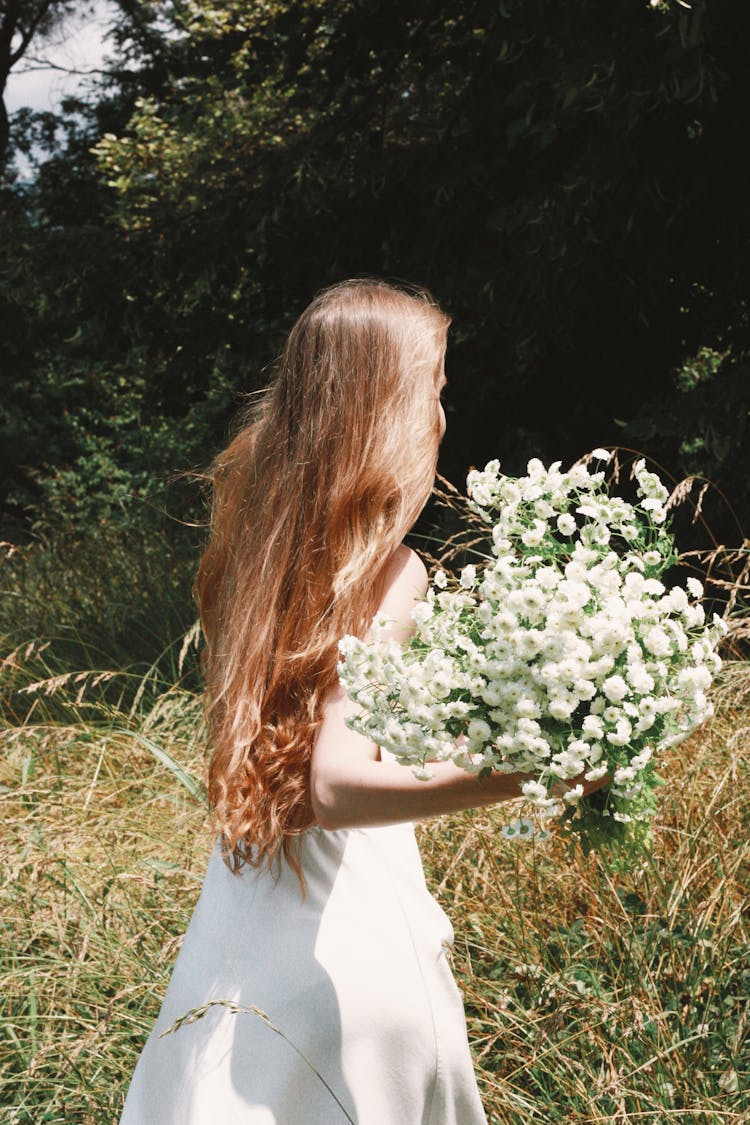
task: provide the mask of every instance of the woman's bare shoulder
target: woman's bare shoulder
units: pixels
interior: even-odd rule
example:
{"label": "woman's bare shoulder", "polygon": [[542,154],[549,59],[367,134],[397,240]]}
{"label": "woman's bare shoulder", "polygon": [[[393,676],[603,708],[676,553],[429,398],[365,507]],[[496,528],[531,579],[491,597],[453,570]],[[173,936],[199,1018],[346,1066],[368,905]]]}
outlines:
{"label": "woman's bare shoulder", "polygon": [[401,640],[406,640],[414,630],[414,623],[411,614],[415,605],[425,594],[428,584],[427,568],[417,553],[402,544],[396,550],[389,561],[385,572],[383,596],[379,606],[379,611],[385,614],[395,622],[394,634]]}

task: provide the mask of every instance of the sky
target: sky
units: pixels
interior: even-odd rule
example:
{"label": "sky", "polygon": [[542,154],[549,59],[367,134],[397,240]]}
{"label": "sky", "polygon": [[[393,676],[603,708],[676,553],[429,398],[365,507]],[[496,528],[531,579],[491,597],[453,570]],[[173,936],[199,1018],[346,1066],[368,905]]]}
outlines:
{"label": "sky", "polygon": [[[32,45],[31,52],[34,57],[73,71],[87,71],[100,66],[108,49],[106,34],[112,10],[107,0],[97,0],[94,14],[86,17],[71,15],[49,41]],[[9,115],[25,105],[39,111],[57,109],[61,98],[75,92],[86,79],[79,74],[70,74],[58,69],[42,68],[41,63],[23,59],[11,74],[7,83],[5,101]]]}

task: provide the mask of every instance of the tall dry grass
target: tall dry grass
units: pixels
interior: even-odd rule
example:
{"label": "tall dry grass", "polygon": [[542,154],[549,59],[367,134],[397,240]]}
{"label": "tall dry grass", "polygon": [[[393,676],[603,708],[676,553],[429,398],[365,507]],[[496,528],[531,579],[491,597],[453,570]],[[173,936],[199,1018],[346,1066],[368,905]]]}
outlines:
{"label": "tall dry grass", "polygon": [[0,814],[3,818],[0,899],[2,1001],[0,1007],[0,1122],[106,1123],[118,1120],[122,1089],[154,1014],[199,887],[208,844],[206,817],[200,799],[199,700],[177,688],[164,693],[145,716],[99,721],[36,723],[4,731],[0,739]]}
{"label": "tall dry grass", "polygon": [[750,1120],[750,769],[747,752],[750,713],[733,711],[728,701],[712,724],[671,753],[653,853],[627,873],[611,874],[604,856],[568,857],[559,842],[500,841],[499,828],[508,813],[498,809],[426,826],[420,832],[423,853],[433,885],[451,913],[457,933],[456,965],[467,1002],[469,1025],[491,1118],[498,1123],[587,1122],[745,1122]]}
{"label": "tall dry grass", "polygon": [[[127,1082],[156,1014],[200,885],[211,842],[201,782],[204,765],[192,635],[183,645],[178,621],[159,617],[172,595],[185,608],[194,550],[177,559],[151,538],[141,551],[108,527],[89,540],[65,539],[49,557],[44,544],[21,555],[6,549],[0,594],[0,1125],[106,1125],[117,1120]],[[418,828],[429,884],[455,921],[454,968],[466,999],[470,1036],[491,1125],[640,1122],[650,1125],[750,1125],[750,666],[738,659],[725,669],[712,724],[671,752],[653,854],[628,872],[613,874],[602,857],[568,856],[559,841],[505,840],[500,828],[519,811],[510,806],[430,822]],[[735,652],[742,651],[744,622],[738,618]],[[747,552],[738,561],[747,598]]]}
{"label": "tall dry grass", "polygon": [[[750,673],[743,665],[728,675],[713,724],[672,752],[653,855],[626,874],[611,875],[602,857],[569,857],[555,839],[540,843],[505,840],[499,830],[518,810],[512,806],[442,819],[420,826],[419,835],[430,886],[453,918],[457,936],[453,964],[466,999],[470,1035],[490,1121],[496,1125],[554,1122],[747,1122],[750,1103],[750,1053],[748,1049],[750,977],[750,791],[746,748],[750,725],[745,699]],[[155,1015],[199,888],[211,842],[199,783],[203,770],[199,697],[182,687],[143,690],[138,707],[113,704],[110,694],[97,697],[98,684],[50,677],[25,694],[46,704],[21,724],[7,722],[0,738],[2,987],[0,1014],[0,1120],[5,1125],[73,1122],[90,1125],[116,1121],[129,1076]],[[13,670],[19,692],[22,660]]]}

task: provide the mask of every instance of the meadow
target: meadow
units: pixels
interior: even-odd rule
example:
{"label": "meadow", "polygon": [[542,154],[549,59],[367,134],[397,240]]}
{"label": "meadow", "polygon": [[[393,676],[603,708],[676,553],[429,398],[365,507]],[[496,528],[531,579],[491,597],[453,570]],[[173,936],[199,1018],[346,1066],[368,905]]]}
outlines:
{"label": "meadow", "polygon": [[[141,630],[167,635],[166,625],[149,614],[166,593],[162,550],[151,540],[152,557],[117,568],[117,554],[79,541],[49,560],[49,552],[5,553],[3,593],[3,642],[0,678],[0,795],[3,826],[0,849],[0,1122],[4,1125],[115,1123],[132,1069],[156,1013],[197,894],[212,841],[202,785],[205,758],[194,632],[183,629],[157,658],[122,664],[118,638]],[[750,1122],[750,755],[750,665],[732,660],[715,691],[715,719],[669,753],[653,852],[629,870],[614,872],[604,855],[569,855],[560,840],[507,839],[501,831],[519,813],[516,804],[440,819],[418,827],[428,884],[455,923],[454,969],[465,998],[471,1043],[491,1125],[540,1125],[551,1122],[734,1125]],[[101,615],[102,599],[115,579],[124,592],[115,609]],[[137,621],[129,615],[136,601],[147,609]],[[178,559],[168,570],[175,584],[181,575]]]}

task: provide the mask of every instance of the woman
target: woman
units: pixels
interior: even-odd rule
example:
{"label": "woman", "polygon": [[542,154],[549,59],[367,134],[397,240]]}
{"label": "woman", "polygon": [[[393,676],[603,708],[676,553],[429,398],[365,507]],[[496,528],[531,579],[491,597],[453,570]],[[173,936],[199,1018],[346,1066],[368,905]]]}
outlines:
{"label": "woman", "polygon": [[[220,836],[157,1023],[136,1069],[120,1125],[328,1125],[349,1120],[361,1125],[482,1125],[485,1119],[473,1074],[462,1004],[445,955],[453,936],[449,920],[426,889],[411,820],[517,797],[521,775],[496,775],[481,781],[448,762],[432,764],[433,780],[423,782],[345,725],[353,709],[336,680],[337,642],[346,633],[364,633],[378,608],[388,614],[401,641],[412,632],[411,608],[427,587],[424,564],[401,543],[430,495],[445,421],[441,403],[448,318],[426,294],[356,279],[332,287],[316,297],[291,330],[275,378],[215,467],[212,529],[195,586],[204,634],[208,724],[213,748],[208,789]],[[284,1038],[258,1016],[214,1005],[203,1018],[161,1038],[180,1016],[215,999],[263,1010]]]}

